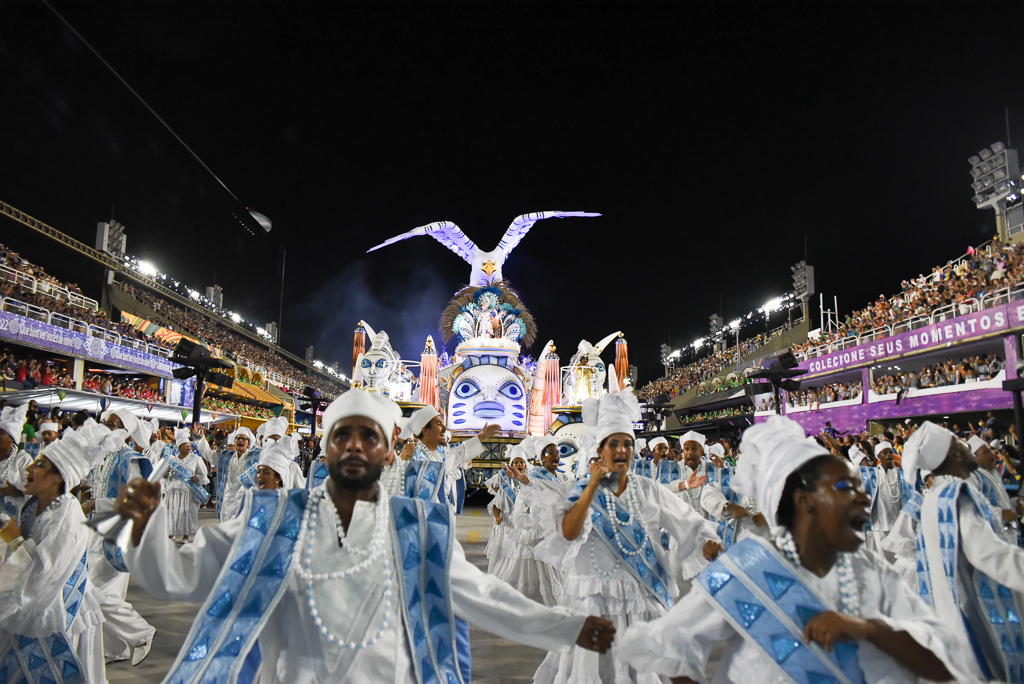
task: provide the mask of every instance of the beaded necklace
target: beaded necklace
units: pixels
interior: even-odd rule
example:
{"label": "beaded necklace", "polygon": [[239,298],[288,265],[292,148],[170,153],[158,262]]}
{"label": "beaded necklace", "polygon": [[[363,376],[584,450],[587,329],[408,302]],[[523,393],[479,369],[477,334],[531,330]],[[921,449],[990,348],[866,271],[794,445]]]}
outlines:
{"label": "beaded necklace", "polygon": [[[683,491],[684,497],[691,508],[699,513],[702,512],[700,501],[701,494],[704,484],[701,487],[689,488]],[[690,475],[696,473],[698,477],[706,474],[706,468],[705,464],[702,460],[695,472],[687,466],[684,466],[688,472],[684,478],[688,480]]]}
{"label": "beaded necklace", "polygon": [[895,487],[889,483],[888,472],[883,469],[880,478],[880,489],[883,499],[890,504],[897,505],[901,503],[902,499],[902,492],[900,487],[898,473],[895,478]]}
{"label": "beaded necklace", "polygon": [[[339,517],[338,528],[338,538],[344,550],[363,556],[364,560],[350,567],[328,573],[314,573],[311,568],[312,552],[320,503],[327,496],[326,487],[322,486],[312,491],[304,510],[298,540],[307,539],[303,565],[296,573],[306,581],[306,589],[310,614],[323,637],[338,646],[357,650],[371,646],[377,642],[387,629],[390,614],[392,586],[387,552],[388,496],[386,491],[378,489],[375,525],[368,548],[357,549],[344,546],[345,533]],[[384,613],[380,628],[374,636],[360,643],[343,641],[327,629],[318,613],[314,593],[314,582],[347,578],[371,567],[377,559],[381,560],[385,585],[384,592]],[[302,548],[297,542],[293,559],[295,565]]]}
{"label": "beaded necklace", "polygon": [[[641,552],[647,541],[647,530],[642,516],[642,512],[636,494],[636,484],[634,479],[628,478],[624,494],[626,501],[626,510],[629,518],[625,521],[620,520],[617,510],[616,497],[612,489],[606,486],[601,486],[598,495],[602,497],[609,512],[612,523],[613,538],[623,557],[635,556]],[[632,525],[635,519],[642,529],[643,534],[636,551],[629,550],[622,543],[619,528]],[[615,568],[608,572],[602,571],[598,567],[594,550],[595,539],[591,539],[590,555],[594,571],[606,580],[611,578],[615,572]]]}
{"label": "beaded necklace", "polygon": [[[839,579],[840,599],[840,611],[854,617],[860,617],[860,611],[859,590],[853,570],[849,553],[839,553],[836,565]],[[802,567],[799,553],[790,530],[785,530],[782,534],[774,538],[774,544],[795,567]]]}

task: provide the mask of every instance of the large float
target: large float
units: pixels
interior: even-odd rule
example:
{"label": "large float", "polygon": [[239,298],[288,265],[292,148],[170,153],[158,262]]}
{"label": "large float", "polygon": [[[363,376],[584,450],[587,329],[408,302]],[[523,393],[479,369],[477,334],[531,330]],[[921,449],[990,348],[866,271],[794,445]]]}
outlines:
{"label": "large float", "polygon": [[614,339],[615,359],[611,369],[620,387],[630,382],[626,339],[616,330],[595,344],[581,339],[566,366],[562,367],[553,340],[546,342],[535,359],[524,352],[531,347],[537,336],[537,325],[518,294],[502,276],[502,266],[510,253],[538,219],[600,215],[581,212],[546,211],[522,215],[514,220],[495,249],[484,253],[452,222],[431,223],[389,240],[370,251],[419,235],[430,235],[471,264],[470,284],[458,290],[440,315],[439,330],[443,344],[456,340],[453,354],[437,347],[429,335],[418,360],[404,358],[392,347],[386,331],[376,331],[368,321],[360,321],[354,330],[353,385],[388,396],[400,404],[407,415],[424,406],[431,405],[444,415],[454,443],[475,436],[485,424],[498,424],[501,429],[467,475],[467,486],[478,488],[502,462],[505,445],[518,442],[528,435],[566,437],[559,444],[567,468],[578,456],[576,447],[586,431],[580,415],[582,400],[608,391],[609,367],[601,356]]}

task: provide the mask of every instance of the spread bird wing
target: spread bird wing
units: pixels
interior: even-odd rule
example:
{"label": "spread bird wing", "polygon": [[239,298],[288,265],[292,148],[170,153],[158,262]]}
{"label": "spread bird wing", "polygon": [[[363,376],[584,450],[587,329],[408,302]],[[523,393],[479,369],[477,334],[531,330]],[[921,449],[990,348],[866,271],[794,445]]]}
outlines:
{"label": "spread bird wing", "polygon": [[366,251],[371,252],[409,238],[422,235],[429,235],[457,254],[466,261],[472,264],[477,247],[455,223],[446,221],[440,221],[416,228],[390,239]]}
{"label": "spread bird wing", "polygon": [[594,217],[601,216],[601,214],[578,211],[556,211],[543,211],[524,214],[514,219],[503,237],[500,241],[496,250],[501,252],[502,263],[506,260],[509,254],[519,243],[526,234],[538,220],[549,218],[580,217]]}

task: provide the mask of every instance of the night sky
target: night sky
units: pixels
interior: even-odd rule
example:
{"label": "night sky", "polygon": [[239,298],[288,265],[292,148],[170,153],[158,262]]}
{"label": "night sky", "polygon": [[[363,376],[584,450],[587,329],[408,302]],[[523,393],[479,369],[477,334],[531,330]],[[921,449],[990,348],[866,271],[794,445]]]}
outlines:
{"label": "night sky", "polygon": [[[1006,136],[1005,107],[1013,140],[1024,140],[1020,9],[995,3],[954,10],[940,4],[682,3],[617,6],[482,3],[443,6],[281,2],[53,2],[54,6],[103,55],[238,197],[237,203],[45,6],[37,1],[0,1],[0,199],[92,245],[97,221],[115,218],[127,227],[129,250],[193,287],[223,284],[226,305],[259,325],[278,318],[281,246],[287,250],[283,344],[297,353],[314,343],[319,358],[350,372],[352,330],[359,318],[388,331],[402,356],[416,359],[451,294],[468,279],[469,266],[433,239],[421,237],[366,255],[367,248],[432,220],[453,220],[484,249],[492,249],[514,217],[534,210],[600,211],[604,217],[540,221],[503,268],[539,323],[539,344],[553,338],[566,360],[578,342],[623,329],[643,383],[661,373],[658,345],[682,346],[707,333],[707,316],[720,308],[727,322],[791,288],[789,266],[808,254],[821,290],[847,312],[994,235],[993,212],[974,209],[967,157]],[[96,297],[102,277],[98,266],[4,218],[0,240]],[[252,235],[232,216],[248,205],[274,221],[270,235]]]}

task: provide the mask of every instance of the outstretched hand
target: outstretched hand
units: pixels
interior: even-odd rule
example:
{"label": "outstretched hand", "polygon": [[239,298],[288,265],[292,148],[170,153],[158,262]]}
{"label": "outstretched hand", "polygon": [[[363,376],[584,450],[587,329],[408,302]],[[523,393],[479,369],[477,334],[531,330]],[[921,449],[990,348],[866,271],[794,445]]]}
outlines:
{"label": "outstretched hand", "polygon": [[530,480],[527,474],[509,466],[504,466],[503,469],[505,475],[511,479],[515,479],[525,484],[529,484]]}
{"label": "outstretched hand", "polygon": [[708,481],[707,475],[699,475],[695,471],[685,482],[685,486],[680,485],[680,491],[687,489],[695,489],[704,486]]}
{"label": "outstretched hand", "polygon": [[706,560],[711,561],[715,560],[718,556],[724,550],[720,543],[714,540],[708,540],[703,547],[703,555]]}
{"label": "outstretched hand", "polygon": [[479,441],[487,441],[496,435],[500,430],[500,426],[496,424],[488,424],[483,427],[478,435]]}
{"label": "outstretched hand", "polygon": [[120,490],[114,504],[114,511],[120,515],[129,518],[134,522],[132,534],[132,543],[135,547],[140,543],[142,535],[153,512],[159,504],[161,496],[161,488],[160,483],[150,483],[142,478],[135,478]]}
{"label": "outstretched hand", "polygon": [[576,642],[579,647],[603,654],[608,651],[614,639],[616,629],[612,621],[592,615],[587,617]]}

